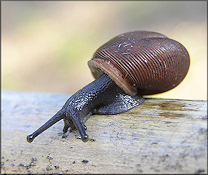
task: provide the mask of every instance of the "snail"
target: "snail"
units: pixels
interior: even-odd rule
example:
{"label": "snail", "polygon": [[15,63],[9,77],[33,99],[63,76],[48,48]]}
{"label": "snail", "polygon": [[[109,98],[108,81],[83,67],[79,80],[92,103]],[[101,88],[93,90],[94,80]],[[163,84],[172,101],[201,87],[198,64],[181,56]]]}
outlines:
{"label": "snail", "polygon": [[97,50],[90,61],[88,61],[88,65],[95,80],[77,92],[69,98],[61,109],[50,119],[32,134],[27,136],[27,141],[31,142],[41,133],[62,119],[64,120],[64,124],[63,133],[66,133],[69,127],[72,129],[77,129],[83,142],[89,141],[86,132],[87,127],[84,124],[89,117],[94,114],[117,114],[125,112],[143,103],[144,101],[143,95],[150,95],[165,92],[175,87],[182,82],[188,71],[190,63],[190,60],[188,52],[184,46],[178,42],[165,36],[165,35],[156,32],[146,31],[135,31],[133,32],[128,32],[117,36],[107,42],[99,48]]}

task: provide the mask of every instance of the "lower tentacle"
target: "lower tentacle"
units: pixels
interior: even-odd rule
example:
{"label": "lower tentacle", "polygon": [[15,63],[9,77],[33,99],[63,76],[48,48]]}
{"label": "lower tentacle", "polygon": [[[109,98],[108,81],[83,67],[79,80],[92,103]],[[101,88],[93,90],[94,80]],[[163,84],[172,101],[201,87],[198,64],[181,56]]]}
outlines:
{"label": "lower tentacle", "polygon": [[83,142],[87,142],[88,140],[88,136],[85,131],[86,129],[86,127],[81,120],[81,119],[74,115],[70,115],[66,113],[67,119],[69,115],[74,125],[79,132],[82,140]]}

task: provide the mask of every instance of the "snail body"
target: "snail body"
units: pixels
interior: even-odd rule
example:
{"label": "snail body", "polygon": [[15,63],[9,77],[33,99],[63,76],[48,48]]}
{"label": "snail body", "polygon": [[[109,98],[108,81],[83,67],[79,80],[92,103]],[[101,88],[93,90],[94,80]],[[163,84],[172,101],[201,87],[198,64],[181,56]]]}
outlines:
{"label": "snail body", "polygon": [[141,96],[159,93],[167,91],[175,87],[182,82],[188,71],[190,63],[189,54],[183,45],[176,41],[168,38],[160,33],[144,31],[136,31],[122,34],[115,37],[100,47],[94,54],[92,58],[88,63],[92,73],[96,80],[84,87],[69,98],[61,109],[50,119],[46,123],[33,133],[27,137],[27,141],[31,142],[41,133],[63,118],[64,124],[63,133],[67,132],[68,128],[75,128],[79,131],[82,141],[86,142],[88,140],[88,136],[85,131],[87,129],[84,123],[92,114],[116,114],[125,112],[143,103],[145,99]]}

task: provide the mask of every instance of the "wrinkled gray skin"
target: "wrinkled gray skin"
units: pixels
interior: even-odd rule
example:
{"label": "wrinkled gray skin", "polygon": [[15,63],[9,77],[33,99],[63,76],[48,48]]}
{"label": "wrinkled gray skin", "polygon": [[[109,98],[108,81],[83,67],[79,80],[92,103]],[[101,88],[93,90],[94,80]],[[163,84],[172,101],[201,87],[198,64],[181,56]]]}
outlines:
{"label": "wrinkled gray skin", "polygon": [[66,133],[69,127],[72,129],[76,128],[79,132],[82,140],[84,142],[88,141],[88,136],[85,131],[87,129],[84,123],[91,115],[96,114],[116,114],[124,112],[129,110],[139,105],[144,102],[144,98],[139,95],[132,96],[128,95],[116,85],[116,83],[111,80],[105,73],[103,75],[77,92],[68,99],[62,108],[56,114],[37,130],[32,134],[27,136],[27,141],[32,142],[37,136],[57,122],[62,119],[64,120],[64,125],[63,132]]}

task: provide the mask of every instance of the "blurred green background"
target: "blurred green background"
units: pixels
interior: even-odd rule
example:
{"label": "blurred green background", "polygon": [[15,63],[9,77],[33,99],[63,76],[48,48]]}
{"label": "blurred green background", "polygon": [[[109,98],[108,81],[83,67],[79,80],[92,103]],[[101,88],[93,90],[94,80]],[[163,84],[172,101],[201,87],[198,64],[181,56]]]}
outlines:
{"label": "blurred green background", "polygon": [[1,5],[2,24],[1,67],[1,82],[2,90],[32,91],[41,92],[72,94],[94,80],[87,65],[87,61],[90,60],[96,49],[113,37],[122,33],[131,31],[140,30],[156,31],[182,43],[189,52],[191,60],[191,65],[188,74],[182,83],[174,89],[168,92],[156,95],[154,97],[182,99],[192,99],[203,100],[207,99],[207,1],[104,1],[15,1],[3,1]]}

